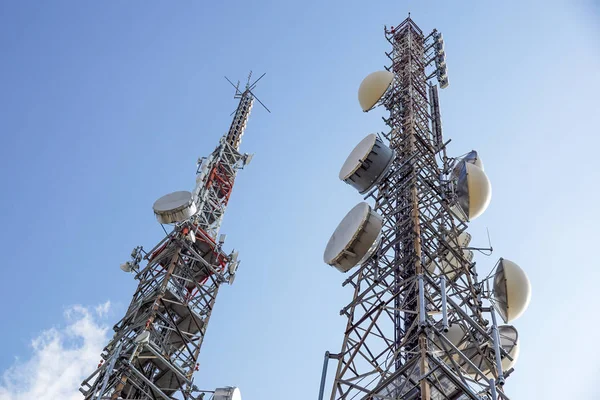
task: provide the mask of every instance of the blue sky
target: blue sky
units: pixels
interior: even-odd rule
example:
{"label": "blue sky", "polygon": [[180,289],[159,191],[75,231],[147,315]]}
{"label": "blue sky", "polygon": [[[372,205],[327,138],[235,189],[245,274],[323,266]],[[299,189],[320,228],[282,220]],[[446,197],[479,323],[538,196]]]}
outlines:
{"label": "blue sky", "polygon": [[[480,152],[493,186],[493,201],[485,214],[470,225],[474,244],[487,244],[485,228],[489,227],[495,251],[493,257],[476,256],[479,271],[489,271],[500,255],[518,263],[528,272],[534,290],[530,308],[515,324],[521,336],[521,356],[505,388],[512,397],[560,399],[600,396],[594,379],[600,371],[595,318],[599,272],[596,256],[598,217],[598,94],[600,90],[600,5],[595,1],[459,2],[385,1],[279,2],[80,2],[0,2],[0,112],[2,193],[2,302],[5,306],[0,339],[0,395],[3,400],[19,399],[10,383],[21,380],[25,365],[40,368],[40,350],[54,333],[63,347],[74,351],[85,345],[75,326],[98,331],[117,322],[129,302],[136,282],[117,268],[137,244],[150,248],[164,235],[151,211],[153,201],[165,193],[193,188],[196,158],[209,154],[228,127],[236,102],[224,76],[244,80],[249,70],[268,73],[255,91],[274,113],[255,107],[241,149],[257,156],[239,176],[221,232],[228,234],[226,247],[239,249],[242,262],[234,285],[221,290],[202,350],[197,385],[208,389],[231,384],[240,386],[245,399],[303,399],[317,396],[323,351],[339,352],[345,323],[338,311],[351,299],[351,290],[341,287],[344,276],[322,263],[322,251],[334,227],[360,197],[336,178],[339,168],[352,147],[367,134],[385,129],[378,112],[363,114],[355,96],[361,78],[387,64],[383,25],[398,25],[409,12],[423,30],[440,29],[445,39],[450,85],[440,95],[444,132],[455,156],[475,148]],[[90,373],[97,362],[86,346]],[[94,309],[108,301],[111,307]]]}

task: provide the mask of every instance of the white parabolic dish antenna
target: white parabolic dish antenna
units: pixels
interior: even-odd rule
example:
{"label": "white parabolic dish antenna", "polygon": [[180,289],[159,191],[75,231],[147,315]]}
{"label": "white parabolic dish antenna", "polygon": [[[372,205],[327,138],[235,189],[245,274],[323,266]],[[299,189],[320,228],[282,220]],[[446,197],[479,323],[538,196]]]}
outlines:
{"label": "white parabolic dish antenna", "polygon": [[124,263],[123,262],[120,266],[120,269],[125,272],[131,272],[133,269],[132,264],[128,261]]}
{"label": "white parabolic dish antenna", "polygon": [[238,387],[226,387],[224,388],[220,388],[216,389],[214,393],[213,400],[241,400],[241,393]]}
{"label": "white parabolic dish antenna", "polygon": [[531,298],[531,287],[529,279],[523,270],[514,262],[501,258],[498,264],[494,278],[494,291],[493,295],[495,308],[505,322],[510,322],[521,316],[528,306]]}
{"label": "white parabolic dish antenna", "polygon": [[457,179],[457,186],[456,190],[458,197],[458,209],[455,214],[462,220],[473,220],[482,214],[487,208],[491,200],[492,191],[491,184],[485,172],[474,164],[462,160],[460,168],[456,170],[455,176]]}
{"label": "white parabolic dish antenna", "polygon": [[[512,359],[511,361],[506,355],[501,355],[501,365],[504,372],[511,368],[516,364],[520,350],[518,337],[518,333],[515,327],[510,325],[502,325],[498,327],[498,333],[500,341],[500,346]],[[465,350],[463,352],[488,378],[492,376],[492,370],[495,363],[490,363],[490,360],[485,360],[478,352],[476,348],[472,344]],[[494,357],[492,351],[493,348],[491,343],[489,343],[484,346],[484,353],[489,351],[490,359],[494,361]],[[474,369],[466,364],[466,369],[469,374],[474,375]]]}
{"label": "white parabolic dish antenna", "polygon": [[[440,271],[438,272],[445,274],[448,279],[452,280],[461,273],[464,269],[461,263],[462,260],[456,257],[452,251],[446,250],[442,254],[438,262]],[[473,251],[461,249],[470,243],[471,236],[468,232],[464,231],[457,236],[450,237],[448,240],[451,246],[458,252],[462,252],[464,259],[470,263],[473,259],[474,255]],[[433,261],[426,264],[426,269],[432,273],[436,270],[436,265]]]}
{"label": "white parabolic dish antenna", "polygon": [[163,224],[168,224],[182,221],[194,215],[197,211],[196,204],[194,203],[192,194],[188,191],[178,191],[166,195],[160,198],[154,203],[153,208],[155,214],[159,222]]}
{"label": "white parabolic dish antenna", "polygon": [[[448,328],[448,332],[442,334],[452,343],[452,344],[460,350],[464,349],[468,342],[466,339],[467,337],[467,333],[466,329],[461,325],[457,323],[452,323]],[[440,347],[440,350],[446,348],[448,345],[442,345],[442,341],[436,336],[433,341]],[[455,355],[453,358],[458,359]]]}
{"label": "white parabolic dish antenna", "polygon": [[358,144],[348,156],[341,169],[339,175],[339,179],[356,188],[361,194],[367,191],[377,184],[389,169],[394,158],[394,151],[387,146],[378,138],[376,134],[369,134]]}
{"label": "white parabolic dish antenna", "polygon": [[[461,275],[465,270],[465,266],[461,265],[461,260],[455,256],[452,252],[448,252],[444,259],[440,260],[441,271],[445,274],[448,279],[453,280],[459,275]],[[469,263],[471,263],[475,254],[472,251],[468,250],[462,250],[464,259]],[[457,250],[460,252],[461,250]]]}
{"label": "white parabolic dish antenna", "polygon": [[134,340],[135,343],[140,343],[145,344],[149,343],[150,337],[150,332],[146,330],[142,331]]}
{"label": "white parabolic dish antenna", "polygon": [[[495,369],[495,360],[493,352],[493,343],[486,343],[479,345],[475,344],[467,339],[467,332],[459,325],[453,324],[446,335],[450,342],[454,345],[474,364],[489,378],[491,374],[492,369]],[[510,369],[516,364],[520,350],[517,329],[510,325],[502,325],[498,327],[498,334],[500,341],[500,346],[513,360],[509,359],[506,355],[501,355],[501,363],[503,371]],[[456,354],[451,357],[470,375],[475,375],[475,371],[460,355]],[[483,357],[480,353],[480,351],[487,356]]]}
{"label": "white parabolic dish antenna", "polygon": [[449,326],[448,331],[445,335],[454,346],[460,349],[464,348],[464,343],[463,339],[465,338],[466,334],[466,329],[461,325],[456,323]]}
{"label": "white parabolic dish antenna", "polygon": [[379,101],[393,81],[394,74],[388,71],[383,70],[381,71],[377,71],[370,74],[361,82],[358,92],[358,99],[361,107],[365,112],[369,110]]}
{"label": "white parabolic dish antenna", "polygon": [[334,232],[329,241],[324,252],[324,262],[342,272],[346,272],[370,256],[370,255],[377,248],[383,223],[382,217],[378,214],[365,202],[361,202],[352,209],[342,220]]}
{"label": "white parabolic dish antenna", "polygon": [[508,325],[502,325],[498,327],[498,332],[500,340],[500,344],[502,348],[509,354],[512,360],[508,359],[508,357],[504,356],[501,357],[501,362],[503,370],[506,371],[511,368],[516,364],[518,357],[520,349],[518,337],[518,333],[515,327]]}

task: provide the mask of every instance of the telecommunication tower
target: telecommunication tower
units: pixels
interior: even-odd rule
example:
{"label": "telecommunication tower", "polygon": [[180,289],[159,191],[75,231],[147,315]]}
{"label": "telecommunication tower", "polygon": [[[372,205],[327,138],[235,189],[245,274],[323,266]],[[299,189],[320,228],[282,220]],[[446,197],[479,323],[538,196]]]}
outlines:
{"label": "telecommunication tower", "polygon": [[326,352],[319,396],[323,398],[328,359],[338,360],[330,399],[448,399],[507,399],[503,386],[517,359],[519,349],[518,332],[510,323],[524,312],[530,300],[530,283],[524,271],[514,262],[501,258],[487,277],[479,278],[472,251],[486,252],[492,249],[470,247],[471,236],[467,231],[469,222],[484,212],[491,198],[491,186],[477,152],[472,151],[460,157],[449,157],[443,138],[436,79],[442,89],[448,86],[443,37],[437,30],[426,36],[409,16],[399,26],[383,29],[391,47],[389,68],[367,75],[358,89],[359,104],[365,112],[382,105],[390,114],[382,119],[389,128],[387,133],[369,135],[356,146],[342,166],[339,177],[365,196],[365,200],[352,209],[340,223],[328,243],[323,257],[326,263],[349,275],[343,284],[353,287],[353,299],[339,312],[348,319],[341,350],[337,355]]}
{"label": "telecommunication tower", "polygon": [[251,73],[247,85],[241,90],[228,80],[236,89],[235,97],[240,99],[229,129],[210,156],[198,160],[196,183],[194,192],[180,191],[163,196],[154,203],[154,212],[160,224],[173,224],[173,229],[153,249],[146,253],[140,245],[131,252],[131,260],[121,265],[123,271],[133,273],[139,283],[126,314],[114,327],[115,334],[103,351],[101,361],[97,368],[82,384],[80,390],[87,400],[148,399],[184,399],[189,400],[204,399],[207,393],[214,400],[241,400],[240,390],[235,387],[226,387],[213,390],[201,390],[193,384],[193,374],[200,368],[197,361],[211,314],[221,285],[226,282],[232,284],[239,264],[237,251],[226,253],[223,249],[225,235],[219,235],[220,225],[231,194],[237,171],[249,163],[253,155],[239,152],[240,144],[254,101],[259,101],[252,91],[264,74],[251,84]]}

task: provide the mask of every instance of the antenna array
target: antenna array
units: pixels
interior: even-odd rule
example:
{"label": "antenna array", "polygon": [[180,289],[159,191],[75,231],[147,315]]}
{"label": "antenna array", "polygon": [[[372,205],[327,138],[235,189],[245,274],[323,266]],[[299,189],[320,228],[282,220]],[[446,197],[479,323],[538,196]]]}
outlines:
{"label": "antenna array", "polygon": [[354,297],[340,312],[348,319],[340,354],[326,353],[319,399],[323,397],[328,359],[337,359],[337,367],[330,399],[474,399],[508,399],[502,388],[517,359],[519,347],[517,330],[511,325],[499,325],[497,315],[507,324],[522,314],[530,300],[530,284],[523,270],[515,263],[501,258],[489,278],[479,280],[467,223],[485,212],[491,198],[491,186],[477,152],[472,151],[460,158],[448,158],[443,140],[437,88],[431,81],[435,78],[443,89],[449,85],[442,35],[435,31],[426,36],[409,17],[398,26],[385,30],[385,37],[393,49],[387,55],[391,63],[385,70],[372,73],[364,79],[359,88],[359,103],[365,112],[382,105],[390,114],[384,120],[390,130],[381,137],[371,134],[358,144],[340,170],[340,178],[363,194],[367,202],[358,203],[341,222],[328,243],[324,256],[326,263],[349,275],[343,284],[353,287]]}
{"label": "antenna array", "polygon": [[252,155],[239,153],[239,147],[255,97],[252,92],[258,80],[250,85],[250,77],[243,92],[236,86],[236,97],[239,101],[232,124],[211,155],[198,161],[196,186],[193,192],[182,191],[171,193],[158,199],[153,206],[155,216],[161,224],[172,224],[173,228],[152,250],[146,253],[140,245],[131,252],[131,260],[121,265],[122,270],[133,274],[139,283],[125,316],[114,327],[114,335],[104,350],[98,367],[82,384],[80,390],[87,400],[121,399],[168,400],[176,398],[191,400],[204,399],[207,394],[214,400],[241,400],[239,388],[230,387],[202,391],[193,382],[193,373],[199,370],[198,358],[219,289],[225,281],[232,285],[239,264],[237,251],[224,252],[225,235],[219,235],[220,226],[232,191],[237,172],[250,162]]}

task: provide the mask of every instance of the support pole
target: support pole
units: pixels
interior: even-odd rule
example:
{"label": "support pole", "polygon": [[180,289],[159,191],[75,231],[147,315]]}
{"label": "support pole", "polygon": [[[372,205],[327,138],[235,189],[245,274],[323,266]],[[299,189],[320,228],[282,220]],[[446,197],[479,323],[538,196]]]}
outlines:
{"label": "support pole", "polygon": [[495,313],[492,309],[491,311],[492,320],[493,324],[492,328],[494,347],[495,354],[497,373],[498,371],[498,377],[497,382],[501,387],[505,382],[502,365],[500,347],[501,347],[498,329]]}
{"label": "support pole", "polygon": [[426,326],[426,314],[425,299],[424,288],[423,275],[418,275],[418,279],[419,293],[418,291],[419,299],[419,324],[422,328]]}
{"label": "support pole", "polygon": [[323,367],[320,386],[319,395],[318,400],[323,400],[324,391],[326,379],[328,363],[329,359],[335,359],[339,358],[339,355],[333,355],[328,352],[330,351],[326,351],[324,357]]}
{"label": "support pole", "polygon": [[444,276],[443,275],[440,279],[441,294],[442,308],[442,326],[443,332],[448,332],[449,330],[448,317],[447,310],[446,287],[446,280]]}
{"label": "support pole", "polygon": [[491,396],[491,400],[497,400],[497,393],[496,388],[495,381],[493,378],[489,380],[490,390]]}

